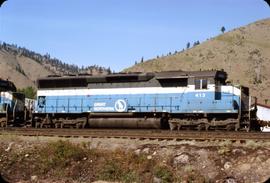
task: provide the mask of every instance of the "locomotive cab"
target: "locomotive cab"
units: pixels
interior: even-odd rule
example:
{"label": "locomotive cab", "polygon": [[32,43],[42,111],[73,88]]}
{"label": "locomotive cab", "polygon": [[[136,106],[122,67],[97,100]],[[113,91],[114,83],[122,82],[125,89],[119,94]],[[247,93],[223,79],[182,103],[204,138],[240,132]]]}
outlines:
{"label": "locomotive cab", "polygon": [[249,125],[243,115],[249,112],[249,106],[249,97],[248,88],[244,87],[237,87],[226,83],[227,77],[227,73],[223,71],[202,71],[198,72],[187,73],[189,74],[188,82],[188,89],[184,92],[183,96],[184,100],[181,99],[181,106],[182,110],[181,114],[174,114],[169,123],[172,128],[182,128],[186,127],[188,128],[195,127],[207,129],[211,128],[218,129],[233,129],[237,130],[241,128],[244,128]]}

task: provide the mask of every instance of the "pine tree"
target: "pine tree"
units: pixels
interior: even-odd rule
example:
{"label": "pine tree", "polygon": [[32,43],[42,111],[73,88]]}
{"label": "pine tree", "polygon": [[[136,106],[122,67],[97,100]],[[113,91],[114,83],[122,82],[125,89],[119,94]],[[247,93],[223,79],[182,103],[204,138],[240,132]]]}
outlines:
{"label": "pine tree", "polygon": [[142,64],[144,62],[144,58],[142,56],[141,61]]}
{"label": "pine tree", "polygon": [[221,32],[224,33],[226,29],[225,28],[223,25],[221,28]]}
{"label": "pine tree", "polygon": [[186,46],[186,49],[189,49],[190,47],[190,42],[188,42]]}

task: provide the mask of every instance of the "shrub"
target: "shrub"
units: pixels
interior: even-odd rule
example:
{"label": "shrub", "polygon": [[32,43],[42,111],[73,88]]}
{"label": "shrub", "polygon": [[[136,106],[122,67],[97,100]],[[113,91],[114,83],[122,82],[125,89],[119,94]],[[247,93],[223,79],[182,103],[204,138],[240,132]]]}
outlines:
{"label": "shrub", "polygon": [[230,140],[226,140],[222,142],[221,142],[219,147],[218,150],[218,154],[221,155],[226,155],[230,154],[231,151],[233,146],[232,147],[232,142]]}
{"label": "shrub", "polygon": [[24,93],[27,99],[28,98],[34,99],[36,95],[36,91],[33,87],[29,86],[31,87],[21,88],[23,89],[18,89],[18,92]]}
{"label": "shrub", "polygon": [[157,166],[154,170],[154,174],[156,177],[161,179],[163,183],[172,182],[173,180],[172,181],[173,177],[173,174],[169,168],[165,166]]}
{"label": "shrub", "polygon": [[41,149],[40,154],[41,159],[44,171],[48,171],[52,168],[58,168],[60,169],[65,167],[69,165],[73,161],[81,161],[85,156],[86,158],[87,154],[85,150],[81,146],[73,144],[67,141],[63,141],[61,140],[59,141],[50,143],[45,147]]}
{"label": "shrub", "polygon": [[136,182],[137,178],[136,173],[133,171],[129,169],[125,169],[123,163],[120,162],[115,160],[110,160],[108,161],[107,161],[99,174],[98,178],[101,180],[109,181],[113,181],[130,182]]}

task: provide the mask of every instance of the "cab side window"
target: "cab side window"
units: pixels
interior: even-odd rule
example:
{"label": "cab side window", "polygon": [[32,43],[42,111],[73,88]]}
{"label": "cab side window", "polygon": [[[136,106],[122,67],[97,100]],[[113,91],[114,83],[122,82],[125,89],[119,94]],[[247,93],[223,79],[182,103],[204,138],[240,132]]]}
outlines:
{"label": "cab side window", "polygon": [[201,89],[207,89],[207,79],[202,79],[201,82]]}
{"label": "cab side window", "polygon": [[207,79],[195,79],[195,88],[196,90],[207,89],[207,83],[208,83]]}
{"label": "cab side window", "polygon": [[195,89],[198,90],[200,89],[200,79],[195,79]]}

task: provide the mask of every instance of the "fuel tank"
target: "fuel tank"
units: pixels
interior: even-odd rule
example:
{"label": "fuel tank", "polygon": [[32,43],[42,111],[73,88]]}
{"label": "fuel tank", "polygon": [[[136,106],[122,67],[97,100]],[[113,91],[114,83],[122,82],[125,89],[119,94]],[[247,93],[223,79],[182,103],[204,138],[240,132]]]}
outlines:
{"label": "fuel tank", "polygon": [[160,118],[90,118],[89,121],[89,127],[92,128],[120,128],[139,129],[159,129],[162,127]]}

